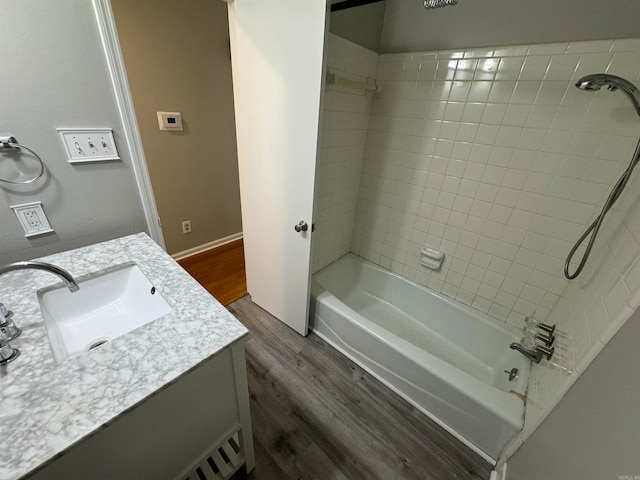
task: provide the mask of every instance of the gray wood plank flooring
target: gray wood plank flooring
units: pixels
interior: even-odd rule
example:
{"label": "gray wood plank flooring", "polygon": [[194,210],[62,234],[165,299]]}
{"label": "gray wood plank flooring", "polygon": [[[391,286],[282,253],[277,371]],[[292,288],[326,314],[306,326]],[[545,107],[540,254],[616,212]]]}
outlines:
{"label": "gray wood plank flooring", "polygon": [[491,466],[396,394],[312,333],[303,338],[253,303],[246,295],[227,307],[250,331],[246,352],[251,412],[256,452],[256,468],[251,474],[237,473],[233,479],[268,480],[272,479],[347,480],[366,479],[407,480],[489,479]]}

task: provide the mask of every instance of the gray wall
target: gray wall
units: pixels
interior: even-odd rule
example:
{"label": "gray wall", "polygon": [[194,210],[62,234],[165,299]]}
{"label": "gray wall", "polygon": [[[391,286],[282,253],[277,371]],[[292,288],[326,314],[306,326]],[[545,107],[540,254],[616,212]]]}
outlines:
{"label": "gray wall", "polygon": [[369,4],[343,10],[331,13],[330,18],[330,32],[379,53],[381,35],[384,17],[385,13],[386,1]]}
{"label": "gray wall", "polygon": [[[36,151],[46,163],[48,171],[44,178],[31,185],[13,187],[0,183],[0,263],[30,258],[145,230],[146,224],[128,152],[124,143],[123,132],[99,34],[91,0],[68,0],[52,2],[48,0],[1,0],[0,5],[0,44],[2,48],[2,67],[0,75],[0,135],[12,134],[22,143]],[[57,127],[111,127],[123,161],[80,165],[68,164]],[[10,205],[41,200],[55,233],[27,240]],[[4,155],[0,157],[0,175],[9,176],[15,170],[16,162]],[[22,161],[26,168],[33,168],[34,162],[26,155]]]}
{"label": "gray wall", "polygon": [[380,53],[419,51],[488,46],[636,37],[640,36],[640,3],[636,0],[482,0],[459,0],[458,5],[428,10],[424,9],[420,0],[388,0],[380,45]]}
{"label": "gray wall", "polygon": [[539,428],[508,462],[507,474],[508,480],[543,480],[572,479],[589,480],[616,479],[630,475],[632,479],[640,475],[640,462],[638,433],[640,429],[639,401],[640,397],[640,377],[638,373],[640,354],[638,343],[640,336],[640,311],[636,311],[576,382]]}
{"label": "gray wall", "polygon": [[[227,11],[227,4],[219,0],[111,0],[143,144],[168,253],[177,253],[242,231],[241,218]],[[181,111],[185,128],[183,132],[159,131],[156,111]],[[192,234],[182,234],[182,220],[192,220]]]}

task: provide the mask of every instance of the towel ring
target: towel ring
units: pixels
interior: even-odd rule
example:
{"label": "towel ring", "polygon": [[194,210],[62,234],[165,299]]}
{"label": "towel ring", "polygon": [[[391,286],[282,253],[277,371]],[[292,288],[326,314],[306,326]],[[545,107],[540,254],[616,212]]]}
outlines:
{"label": "towel ring", "polygon": [[40,171],[36,176],[30,179],[21,181],[11,181],[0,177],[0,182],[16,185],[21,185],[33,183],[43,175],[45,169],[43,160],[31,149],[18,143],[15,137],[3,137],[0,141],[0,153],[7,151],[14,151],[23,149],[31,153],[40,163]]}

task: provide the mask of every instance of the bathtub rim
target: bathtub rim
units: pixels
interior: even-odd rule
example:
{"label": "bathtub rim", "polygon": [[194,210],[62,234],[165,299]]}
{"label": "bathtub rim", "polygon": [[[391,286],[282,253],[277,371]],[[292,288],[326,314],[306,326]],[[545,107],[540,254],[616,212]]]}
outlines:
{"label": "bathtub rim", "polygon": [[[396,351],[401,351],[393,342],[389,342],[387,337],[391,336],[402,344],[406,344],[410,350],[418,350],[433,358],[445,370],[453,369],[461,372],[465,377],[469,377],[473,383],[487,384],[466,371],[449,363],[431,352],[426,352],[416,345],[392,332],[385,329],[354,310],[321,284],[315,276],[319,274],[325,269],[340,261],[352,261],[363,263],[365,267],[374,269],[384,275],[389,275],[394,277],[398,280],[406,283],[426,294],[434,297],[455,309],[459,309],[475,319],[479,320],[489,328],[503,330],[511,336],[513,341],[518,341],[521,335],[520,329],[443,295],[359,256],[349,252],[312,275],[310,291],[311,303],[314,299],[327,301],[330,306],[338,302],[352,318],[363,320],[362,325],[370,333],[387,344]],[[520,363],[526,368],[520,371],[526,374],[526,380],[513,389],[524,395],[528,394],[531,371],[531,363],[524,361]],[[489,388],[495,388],[505,393],[509,392],[490,384]],[[309,317],[313,321],[312,315],[316,311],[310,308]]]}
{"label": "bathtub rim", "polygon": [[313,288],[314,284],[325,290],[320,283],[315,280],[314,276],[322,273],[322,271],[330,267],[337,262],[346,260],[349,261],[363,262],[368,267],[394,277],[399,280],[407,283],[434,297],[452,307],[457,308],[491,326],[492,328],[498,326],[512,333],[515,339],[521,338],[521,330],[517,327],[506,322],[498,319],[476,309],[444,295],[388,269],[379,265],[350,251],[312,274],[311,291],[312,297],[314,292]]}

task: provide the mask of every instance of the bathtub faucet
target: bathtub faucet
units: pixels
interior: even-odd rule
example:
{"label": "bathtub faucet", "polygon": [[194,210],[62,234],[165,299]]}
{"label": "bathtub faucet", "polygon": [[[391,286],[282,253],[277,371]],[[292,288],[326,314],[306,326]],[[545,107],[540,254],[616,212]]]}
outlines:
{"label": "bathtub faucet", "polygon": [[547,356],[547,360],[550,360],[554,352],[554,348],[550,348],[539,345],[535,345],[535,349],[532,349],[525,347],[519,343],[515,342],[510,344],[510,348],[519,352],[526,357],[532,361],[539,364],[543,356]]}

